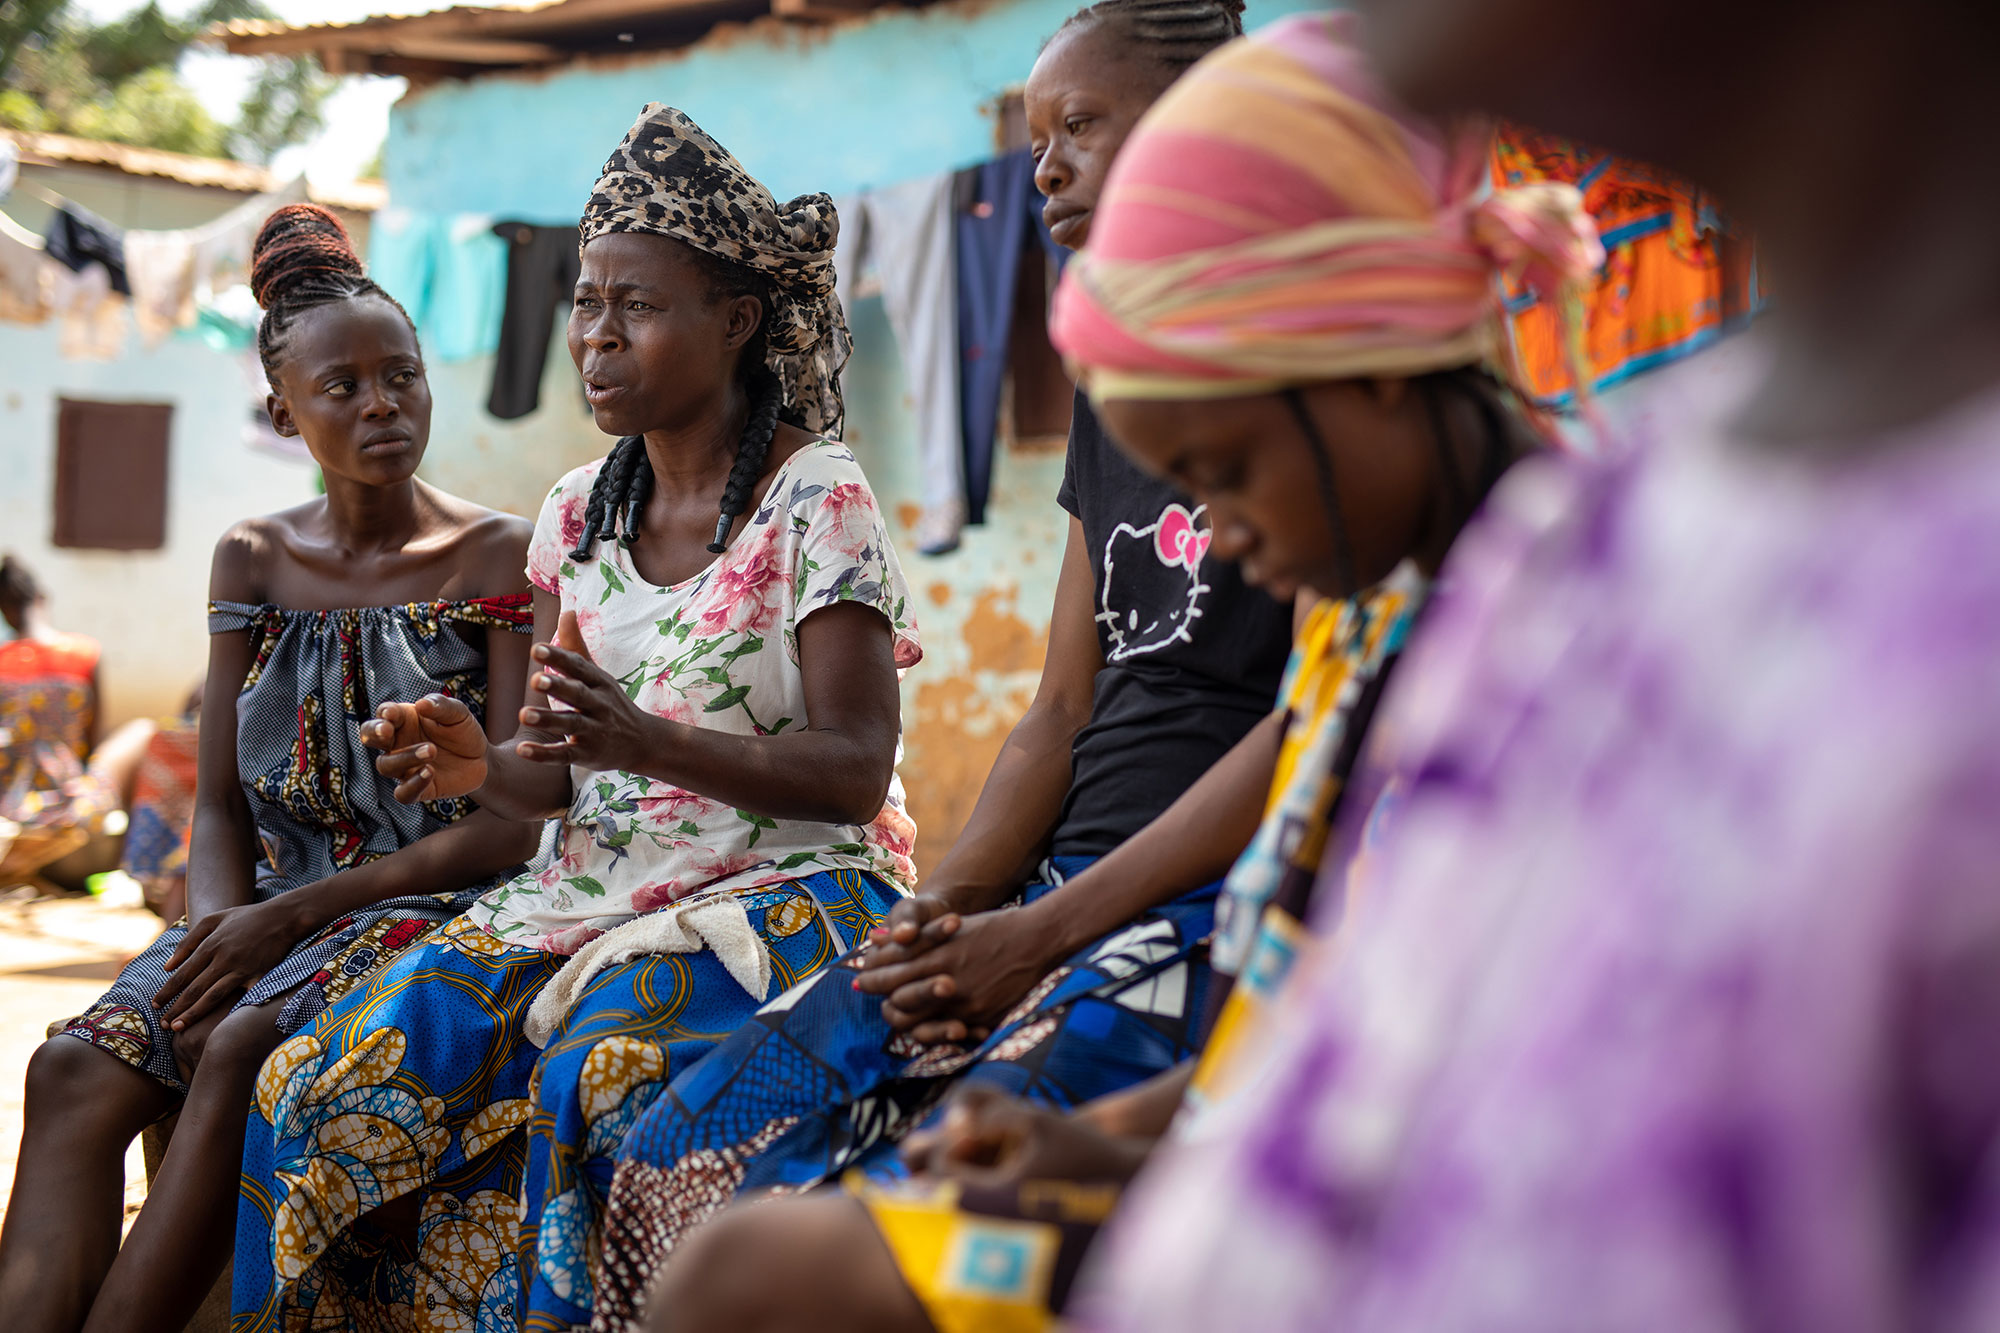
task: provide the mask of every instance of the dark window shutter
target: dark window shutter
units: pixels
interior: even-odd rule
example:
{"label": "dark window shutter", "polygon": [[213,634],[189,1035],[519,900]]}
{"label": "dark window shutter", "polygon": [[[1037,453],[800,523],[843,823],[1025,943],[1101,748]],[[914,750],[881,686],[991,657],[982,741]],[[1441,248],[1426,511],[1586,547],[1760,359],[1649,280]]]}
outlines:
{"label": "dark window shutter", "polygon": [[169,441],[172,413],[170,404],[114,403],[59,399],[55,480],[54,544],[59,547],[122,550],[150,550],[164,547],[166,535]]}

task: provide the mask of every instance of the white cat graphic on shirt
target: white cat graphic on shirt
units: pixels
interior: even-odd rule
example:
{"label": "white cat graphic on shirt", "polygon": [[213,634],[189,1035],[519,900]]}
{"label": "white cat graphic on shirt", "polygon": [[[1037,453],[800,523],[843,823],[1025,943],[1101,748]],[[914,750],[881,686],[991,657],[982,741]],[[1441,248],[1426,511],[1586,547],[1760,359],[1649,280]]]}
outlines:
{"label": "white cat graphic on shirt", "polygon": [[[1202,615],[1200,600],[1210,587],[1201,578],[1201,566],[1213,535],[1203,524],[1206,506],[1189,509],[1177,503],[1168,505],[1154,523],[1141,529],[1123,522],[1108,536],[1103,555],[1103,584],[1097,618],[1108,641],[1107,661],[1114,663],[1159,651],[1177,642],[1192,643],[1194,622]],[[1147,600],[1142,594],[1148,583],[1157,583],[1165,570],[1179,573],[1180,585],[1166,595]]]}

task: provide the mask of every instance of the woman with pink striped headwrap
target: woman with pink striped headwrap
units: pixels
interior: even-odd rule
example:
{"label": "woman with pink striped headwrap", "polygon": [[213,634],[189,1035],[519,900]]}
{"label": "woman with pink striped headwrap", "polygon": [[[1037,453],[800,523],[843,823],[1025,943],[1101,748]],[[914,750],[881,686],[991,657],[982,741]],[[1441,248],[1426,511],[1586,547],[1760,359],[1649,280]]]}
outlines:
{"label": "woman with pink striped headwrap", "polygon": [[1562,185],[1483,193],[1490,127],[1474,121],[1444,126],[1403,113],[1382,90],[1354,44],[1350,16],[1311,16],[1282,23],[1221,53],[1163,97],[1132,137],[1106,186],[1089,250],[1071,265],[1056,298],[1051,329],[1111,429],[1141,464],[1172,478],[1209,503],[1217,550],[1281,597],[1301,586],[1342,597],[1381,580],[1407,557],[1433,572],[1452,536],[1523,443],[1503,389],[1511,359],[1496,280],[1519,277],[1561,302],[1602,262],[1602,250],[1578,192]]}

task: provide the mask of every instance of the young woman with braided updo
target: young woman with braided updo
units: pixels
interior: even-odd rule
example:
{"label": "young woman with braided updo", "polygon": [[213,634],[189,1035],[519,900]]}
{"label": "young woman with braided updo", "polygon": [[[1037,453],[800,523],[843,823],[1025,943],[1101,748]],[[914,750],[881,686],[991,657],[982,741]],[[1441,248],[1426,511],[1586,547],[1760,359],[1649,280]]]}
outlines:
{"label": "young woman with braided updo", "polygon": [[[902,574],[865,476],[842,444],[838,371],[849,345],[833,287],[834,211],[823,194],[780,204],[680,111],[651,106],[612,157],[583,214],[581,267],[567,339],[599,428],[619,439],[606,459],[568,474],[550,492],[528,553],[538,640],[519,739],[496,745],[454,700],[437,695],[383,708],[368,735],[405,800],[465,798],[520,821],[560,820],[558,848],[546,870],[517,877],[278,1051],[266,1068],[244,1165],[250,1181],[238,1248],[237,1316],[256,1325],[569,1328],[590,1322],[597,1213],[623,1133],[669,1081],[768,1001],[858,943],[912,883],[912,834],[898,783],[899,672],[920,656]],[[388,1215],[414,1231],[405,1247],[375,1243]]]}
{"label": "young woman with braided updo", "polygon": [[[46,1330],[180,1330],[229,1258],[245,1120],[260,1063],[339,994],[465,906],[534,853],[535,833],[453,797],[407,806],[375,771],[356,729],[378,704],[430,689],[448,694],[499,738],[511,733],[528,672],[527,524],[439,492],[417,479],[432,407],[419,345],[407,314],[367,277],[337,219],[311,204],[275,212],[254,243],[252,286],[265,312],[259,334],[274,428],[303,440],[324,473],[325,494],[295,508],[238,523],[217,543],[210,585],[211,638],[187,889],[189,914],[124,969],[103,998],[52,1036],[29,1064],[24,1135],[0,1248],[0,1305],[11,1328]],[[167,1153],[123,1249],[119,1244],[125,1148],[146,1125],[176,1116]]]}

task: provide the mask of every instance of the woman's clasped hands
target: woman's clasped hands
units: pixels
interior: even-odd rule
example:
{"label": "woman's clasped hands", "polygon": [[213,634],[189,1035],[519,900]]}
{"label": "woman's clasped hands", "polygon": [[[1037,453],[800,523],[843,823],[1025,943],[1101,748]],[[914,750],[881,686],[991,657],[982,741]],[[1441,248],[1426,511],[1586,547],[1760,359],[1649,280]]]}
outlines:
{"label": "woman's clasped hands", "polygon": [[857,991],[883,997],[882,1014],[891,1027],[924,1044],[981,1041],[1061,959],[1035,914],[1026,908],[960,913],[938,894],[922,893],[896,903],[884,925],[871,934],[872,946],[857,959],[859,973],[852,983]]}

